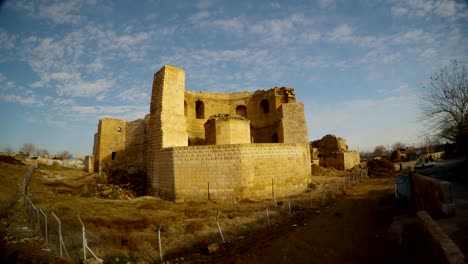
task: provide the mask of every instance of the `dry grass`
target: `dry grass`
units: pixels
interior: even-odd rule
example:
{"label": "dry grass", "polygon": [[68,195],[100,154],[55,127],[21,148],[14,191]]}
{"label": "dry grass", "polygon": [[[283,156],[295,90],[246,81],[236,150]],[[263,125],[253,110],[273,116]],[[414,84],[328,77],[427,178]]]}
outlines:
{"label": "dry grass", "polygon": [[[81,257],[81,226],[76,216],[78,213],[85,224],[89,247],[107,263],[122,263],[139,261],[156,262],[159,258],[157,231],[162,221],[162,242],[164,255],[168,256],[200,252],[201,244],[221,242],[216,221],[217,212],[220,211],[220,223],[226,240],[231,241],[236,240],[253,230],[265,227],[268,222],[265,208],[269,207],[270,222],[274,224],[290,216],[287,200],[292,200],[292,210],[297,212],[309,207],[310,201],[310,193],[305,193],[292,197],[285,197],[276,201],[283,201],[281,206],[268,200],[254,202],[248,200],[238,203],[222,203],[206,202],[177,204],[152,197],[141,197],[129,200],[115,200],[83,197],[81,187],[96,184],[101,180],[92,175],[87,175],[81,172],[59,171],[50,172],[43,170],[35,173],[32,181],[30,195],[35,205],[45,211],[49,216],[51,243],[57,247],[58,241],[56,237],[57,229],[57,224],[50,214],[54,212],[62,221],[66,245],[72,260],[77,262]],[[335,177],[313,176],[313,183],[314,189],[312,194],[317,206],[321,200],[322,190],[327,190],[330,183],[342,181],[343,177]],[[65,187],[75,191],[67,193],[61,193],[52,191],[58,186]],[[78,187],[81,191],[77,192]]]}

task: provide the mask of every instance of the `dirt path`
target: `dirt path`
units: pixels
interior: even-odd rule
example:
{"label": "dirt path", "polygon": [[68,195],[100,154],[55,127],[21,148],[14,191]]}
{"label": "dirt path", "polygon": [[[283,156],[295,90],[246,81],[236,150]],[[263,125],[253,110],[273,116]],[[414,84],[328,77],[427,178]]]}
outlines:
{"label": "dirt path", "polygon": [[391,222],[394,211],[394,178],[380,178],[378,179],[369,179],[353,187],[337,200],[331,203],[326,207],[318,208],[302,215],[293,217],[288,221],[279,225],[270,227],[253,234],[240,242],[226,245],[221,251],[210,257],[192,260],[196,262],[227,263],[390,263],[403,262],[395,244],[387,240],[387,229]]}

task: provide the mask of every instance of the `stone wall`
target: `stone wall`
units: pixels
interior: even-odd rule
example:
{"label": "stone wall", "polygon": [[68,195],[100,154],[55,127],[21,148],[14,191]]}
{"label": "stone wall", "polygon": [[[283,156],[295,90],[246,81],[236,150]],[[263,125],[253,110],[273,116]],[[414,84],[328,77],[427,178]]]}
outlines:
{"label": "stone wall", "polygon": [[160,171],[157,194],[164,198],[179,201],[208,200],[208,196],[211,200],[237,200],[247,198],[272,198],[273,193],[277,197],[295,194],[305,191],[310,180],[310,158],[308,144],[237,144],[235,145],[219,145],[165,148],[161,154],[161,162],[165,164],[164,169]]}
{"label": "stone wall", "polygon": [[243,144],[250,143],[251,139],[250,134],[250,121],[238,116],[233,117],[229,115],[219,115],[213,116],[205,123],[205,143],[208,145],[238,144]]}
{"label": "stone wall", "polygon": [[321,155],[319,164],[323,167],[331,167],[335,168],[339,170],[349,170],[360,163],[360,156],[359,152],[337,152],[335,153],[330,153],[327,155],[322,156]]}
{"label": "stone wall", "polygon": [[463,254],[458,247],[448,236],[441,228],[431,217],[426,211],[418,211],[416,215],[417,215],[417,222],[422,232],[423,237],[425,241],[429,247],[429,252],[434,259],[435,263],[460,264],[465,263],[465,258]]}
{"label": "stone wall", "polygon": [[125,162],[125,157],[124,153],[125,145],[126,121],[113,118],[104,118],[99,121],[98,130],[95,136],[95,145],[93,154],[95,158],[95,171],[100,173],[105,172],[109,169]]}
{"label": "stone wall", "polygon": [[455,205],[453,199],[452,183],[445,181],[432,178],[416,173],[412,175],[412,188],[413,192],[411,196],[414,200],[414,205],[418,211],[426,211],[433,217],[443,217],[455,215]]}
{"label": "stone wall", "polygon": [[346,143],[346,141],[342,138],[334,136],[335,135],[327,135],[322,138],[323,139],[317,140],[312,142],[312,147],[317,148],[319,152],[326,155],[326,154],[334,152],[344,152],[348,150]]}
{"label": "stone wall", "polygon": [[91,156],[87,155],[86,157],[85,155],[84,168],[87,173],[94,173],[94,156]]}
{"label": "stone wall", "polygon": [[149,118],[149,114],[143,119],[139,119],[134,121],[126,122],[125,147],[124,151],[125,155],[125,160],[123,165],[129,174],[146,172],[146,146],[148,141],[147,134],[147,121]]}
{"label": "stone wall", "polygon": [[307,129],[304,111],[304,107],[303,103],[289,103],[285,104],[282,104],[279,109],[280,117],[280,122],[278,130],[279,138],[279,142],[286,143],[304,143],[308,144],[308,131]]}

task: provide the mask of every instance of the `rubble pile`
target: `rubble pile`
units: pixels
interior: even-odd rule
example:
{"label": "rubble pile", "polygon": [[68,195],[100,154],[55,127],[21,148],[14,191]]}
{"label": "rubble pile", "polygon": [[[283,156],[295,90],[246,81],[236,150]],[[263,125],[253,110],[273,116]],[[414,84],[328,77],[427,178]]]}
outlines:
{"label": "rubble pile", "polygon": [[324,168],[315,164],[312,164],[311,169],[312,175],[313,175],[332,176],[337,175],[337,170],[331,167],[332,168]]}
{"label": "rubble pile", "polygon": [[95,198],[110,199],[114,199],[129,200],[135,198],[135,196],[133,192],[127,189],[121,187],[121,186],[109,184],[97,184],[94,189],[93,192],[92,196]]}
{"label": "rubble pile", "polygon": [[367,166],[369,169],[369,176],[374,177],[388,177],[393,176],[395,172],[395,168],[393,163],[387,159],[375,159],[373,160],[369,160],[367,164]]}

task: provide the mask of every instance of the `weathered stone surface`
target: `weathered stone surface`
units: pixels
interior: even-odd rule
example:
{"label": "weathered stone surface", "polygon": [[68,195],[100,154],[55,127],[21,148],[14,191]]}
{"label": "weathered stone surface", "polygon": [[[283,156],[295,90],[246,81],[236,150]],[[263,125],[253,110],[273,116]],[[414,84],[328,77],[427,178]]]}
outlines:
{"label": "weathered stone surface", "polygon": [[412,175],[412,181],[414,193],[413,198],[417,210],[426,211],[433,217],[447,217],[454,216],[456,212],[453,198],[452,183],[445,181],[432,178],[416,173]]}
{"label": "weathered stone surface", "polygon": [[417,214],[417,219],[418,223],[422,230],[426,241],[431,250],[430,251],[437,259],[437,263],[461,264],[465,263],[465,258],[455,243],[444,233],[440,227],[431,217],[426,211],[418,211]]}

